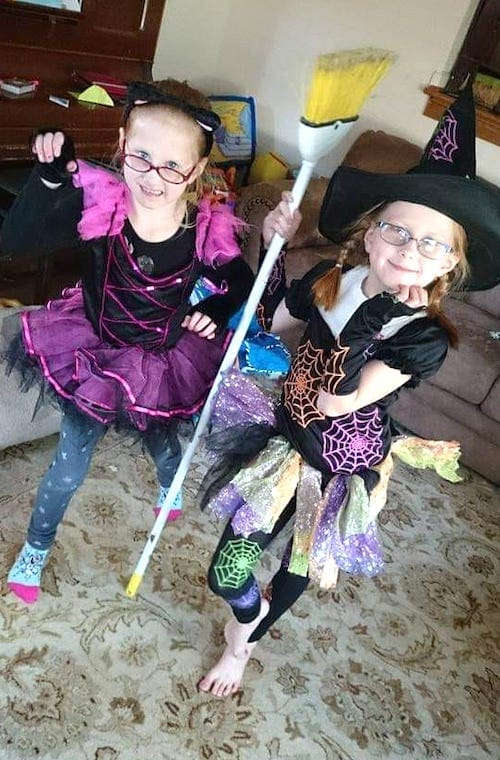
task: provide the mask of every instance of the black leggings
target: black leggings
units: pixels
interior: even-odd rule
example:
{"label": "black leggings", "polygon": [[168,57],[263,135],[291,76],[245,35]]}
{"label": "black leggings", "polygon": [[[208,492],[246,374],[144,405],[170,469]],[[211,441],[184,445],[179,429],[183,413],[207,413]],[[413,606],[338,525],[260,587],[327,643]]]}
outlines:
{"label": "black leggings", "polygon": [[[208,584],[213,592],[224,599],[231,605],[234,615],[240,623],[249,623],[259,615],[261,607],[261,597],[258,585],[252,571],[262,552],[280,532],[295,512],[295,499],[292,499],[280,517],[271,533],[257,532],[251,534],[246,538],[235,535],[230,522],[227,525],[212,559],[208,575]],[[280,568],[271,581],[270,588],[271,595],[269,612],[260,622],[249,638],[249,642],[256,642],[263,636],[275,621],[289,609],[305,590],[310,579],[287,572],[291,546],[290,542],[283,556]]]}

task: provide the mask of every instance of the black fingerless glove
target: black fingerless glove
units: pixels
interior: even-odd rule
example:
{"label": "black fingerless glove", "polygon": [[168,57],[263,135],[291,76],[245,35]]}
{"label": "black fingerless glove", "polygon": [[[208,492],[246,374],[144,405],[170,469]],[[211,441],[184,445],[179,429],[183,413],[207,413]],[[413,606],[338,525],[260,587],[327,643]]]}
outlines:
{"label": "black fingerless glove", "polygon": [[[357,390],[359,385],[361,372],[364,366],[370,358],[370,349],[376,336],[392,318],[414,314],[421,309],[413,309],[397,299],[395,295],[384,292],[373,297],[362,303],[348,321],[341,332],[337,340],[340,350],[335,351],[326,367],[327,378],[323,386],[325,391],[335,395],[346,395]],[[347,349],[347,353],[343,355],[341,349]]]}
{"label": "black fingerless glove", "polygon": [[[257,307],[257,318],[262,328],[268,332],[271,328],[274,314],[280,302],[284,299],[286,292],[286,283],[285,260],[287,250],[285,243],[274,265],[264,291]],[[261,236],[259,259],[259,270],[267,252]]]}
{"label": "black fingerless glove", "polygon": [[[51,183],[58,184],[64,184],[68,182],[74,172],[69,172],[66,167],[69,162],[76,160],[73,140],[66,134],[61,150],[61,154],[53,159],[51,163],[40,162],[35,153],[35,170],[41,178]],[[37,135],[55,131],[51,129],[45,129],[37,132],[32,141],[32,146]]]}
{"label": "black fingerless glove", "polygon": [[254,276],[250,266],[239,256],[206,275],[213,283],[223,288],[224,292],[219,294],[209,296],[196,304],[189,309],[188,315],[197,311],[206,315],[218,325],[218,331],[226,327],[230,319],[239,309],[247,299],[253,286]]}

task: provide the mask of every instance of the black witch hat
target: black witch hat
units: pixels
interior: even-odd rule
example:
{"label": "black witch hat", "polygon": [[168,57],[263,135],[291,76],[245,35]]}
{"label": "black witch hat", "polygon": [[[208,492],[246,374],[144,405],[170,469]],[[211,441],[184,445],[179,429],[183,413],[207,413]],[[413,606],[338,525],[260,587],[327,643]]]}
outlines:
{"label": "black witch hat", "polygon": [[456,100],[443,115],[426,147],[420,163],[406,174],[379,174],[341,166],[330,180],[321,209],[319,227],[321,234],[335,242],[342,242],[347,234],[345,230],[358,218],[371,209],[385,202],[401,200],[428,206],[448,216],[463,226],[468,238],[467,258],[470,266],[470,276],[464,287],[470,290],[481,290],[493,287],[500,282],[500,188],[476,177],[475,156],[475,113],[472,86],[470,81]]}

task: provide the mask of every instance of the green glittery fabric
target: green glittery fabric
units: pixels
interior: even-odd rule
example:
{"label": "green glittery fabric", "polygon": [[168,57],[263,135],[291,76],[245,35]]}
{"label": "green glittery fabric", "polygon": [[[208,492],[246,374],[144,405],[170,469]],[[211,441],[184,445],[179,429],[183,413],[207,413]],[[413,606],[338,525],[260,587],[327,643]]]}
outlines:
{"label": "green glittery fabric", "polygon": [[451,482],[459,482],[464,479],[458,474],[460,451],[459,444],[455,441],[436,441],[423,439],[416,437],[401,436],[393,439],[391,448],[391,452],[396,455],[407,464],[418,469],[433,469],[442,477]]}

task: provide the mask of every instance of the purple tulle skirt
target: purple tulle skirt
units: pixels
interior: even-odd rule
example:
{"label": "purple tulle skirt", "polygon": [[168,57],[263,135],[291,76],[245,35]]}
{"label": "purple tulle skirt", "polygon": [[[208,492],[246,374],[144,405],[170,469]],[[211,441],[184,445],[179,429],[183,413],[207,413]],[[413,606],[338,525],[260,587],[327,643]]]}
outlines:
{"label": "purple tulle skirt", "polygon": [[41,371],[44,379],[61,399],[71,402],[82,412],[106,424],[126,420],[139,430],[144,430],[154,423],[173,417],[188,418],[202,407],[222,359],[227,341],[227,334],[209,341],[187,330],[174,347],[165,349],[147,350],[138,345],[114,346],[103,341],[97,336],[85,313],[81,289],[77,287],[65,291],[60,299],[52,301],[44,308],[23,312],[21,316],[21,328],[25,350]]}

